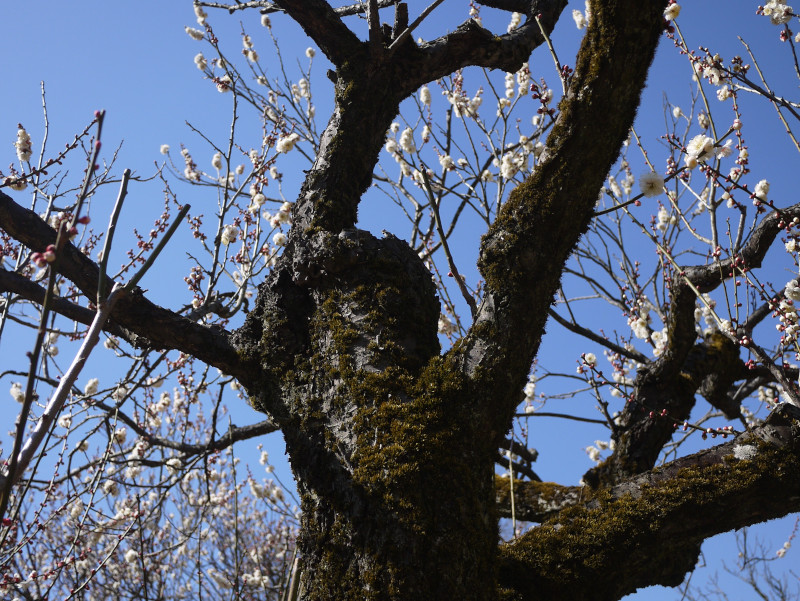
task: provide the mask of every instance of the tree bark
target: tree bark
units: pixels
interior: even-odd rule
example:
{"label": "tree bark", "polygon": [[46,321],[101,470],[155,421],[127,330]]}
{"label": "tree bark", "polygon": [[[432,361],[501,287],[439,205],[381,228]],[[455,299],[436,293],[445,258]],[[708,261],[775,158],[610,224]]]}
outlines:
{"label": "tree bark", "polygon": [[[597,0],[559,115],[535,172],[511,194],[481,243],[479,267],[485,279],[484,297],[468,335],[443,355],[436,334],[440,308],[430,273],[408,244],[390,235],[380,239],[356,228],[358,204],[369,183],[386,132],[402,101],[424,84],[469,65],[516,70],[544,39],[539,25],[551,32],[566,0],[493,0],[486,5],[527,12],[526,24],[498,37],[471,20],[439,39],[418,45],[409,37],[394,45],[404,26],[376,28],[373,12],[369,43],[360,41],[324,0],[279,0],[275,4],[297,21],[335,64],[335,109],[295,205],[288,243],[241,328],[232,334],[199,325],[134,294],[114,311],[112,324],[132,340],[189,353],[237,377],[250,394],[250,403],[283,431],[301,499],[301,598],[309,600],[526,599],[614,599],[647,584],[675,584],[693,567],[701,540],[711,534],[789,512],[799,503],[797,416],[784,410],[758,431],[654,471],[655,450],[669,437],[664,423],[644,422],[631,406],[613,465],[597,475],[594,488],[558,487],[541,483],[523,485],[529,495],[520,507],[528,518],[545,522],[512,544],[498,547],[498,503],[508,498],[506,489],[496,489],[492,463],[514,415],[567,259],[593,218],[597,195],[631,125],[663,25],[663,2]],[[729,366],[724,382],[740,377],[738,357],[729,343],[696,345],[693,327],[694,290],[711,291],[732,263],[688,268],[671,292],[671,344],[661,361],[641,372],[635,388],[639,403],[686,415],[698,388],[720,386],[704,379],[710,364]],[[0,227],[33,250],[43,250],[56,235],[50,227],[0,192]],[[59,268],[92,301],[96,292],[100,268],[69,244]],[[741,253],[748,266],[757,266],[778,231],[779,216],[767,216]],[[33,298],[39,292],[5,275],[1,279]],[[61,303],[60,308],[80,319],[85,314]]]}

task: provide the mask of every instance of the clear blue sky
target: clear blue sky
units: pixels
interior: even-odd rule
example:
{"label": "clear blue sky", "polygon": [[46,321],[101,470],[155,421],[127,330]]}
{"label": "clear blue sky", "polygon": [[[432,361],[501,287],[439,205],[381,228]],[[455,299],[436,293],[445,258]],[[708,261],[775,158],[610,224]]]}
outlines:
{"label": "clear blue sky", "polygon": [[[13,143],[19,121],[30,131],[36,149],[42,136],[41,81],[46,83],[51,149],[58,149],[89,121],[95,109],[107,110],[104,140],[106,150],[124,141],[118,160],[118,172],[127,167],[142,175],[149,175],[163,158],[158,151],[161,144],[188,145],[205,169],[212,154],[186,126],[187,120],[213,139],[224,140],[229,128],[230,96],[217,93],[193,65],[193,56],[207,47],[187,37],[182,28],[195,25],[191,2],[143,0],[131,2],[41,0],[36,2],[5,2],[0,14],[0,69],[5,81],[0,99],[0,162],[7,164],[14,159]],[[758,3],[747,0],[708,0],[686,4],[678,21],[691,46],[707,45],[727,57],[744,52],[735,36],[743,35],[763,59],[762,64],[787,95],[796,90],[796,81],[779,64],[787,58],[774,56],[778,29],[754,14]],[[672,103],[688,106],[692,90],[687,66],[665,40],[653,68],[636,125],[640,134],[652,144],[664,131],[664,93]],[[794,177],[781,177],[781,173],[793,173],[797,159],[763,100],[757,103],[742,102],[760,141],[773,150],[753,157],[752,168],[771,180],[774,197],[793,203]],[[559,444],[558,451],[544,452],[537,469],[543,477],[571,484],[591,465],[582,449],[595,438],[570,424],[571,437],[549,424],[537,429],[534,445],[546,451],[549,444]],[[251,34],[263,60],[271,47],[255,11],[229,15],[209,10],[212,27],[232,55],[240,50],[240,20]],[[148,228],[161,209],[162,197],[158,185],[133,186],[122,222]],[[295,56],[305,62],[303,52],[311,43],[287,17],[273,16],[284,58]],[[583,2],[571,2],[553,37],[562,62],[569,64],[581,37],[570,17],[571,8],[583,9]],[[549,338],[541,353],[551,363],[575,364],[575,345],[554,325],[549,328],[559,336]],[[445,22],[450,29],[467,15],[467,1],[449,0],[437,9],[425,33]],[[168,305],[173,296],[169,285],[169,260],[144,282],[154,300]],[[366,229],[392,229],[380,200],[371,197],[362,210]],[[322,124],[331,100],[323,98],[326,62],[320,53],[315,60],[317,111]],[[554,79],[552,60],[542,49],[531,60],[532,76]],[[204,199],[196,189],[178,188],[181,202],[215,207],[215,198]],[[711,557],[727,556],[733,564],[731,535],[707,545]],[[286,198],[293,199],[306,164],[298,164],[296,169],[287,168]],[[787,535],[794,520],[784,520],[765,529],[777,548]],[[638,594],[637,599],[676,599],[677,593],[652,589]],[[260,419],[247,406],[234,411],[237,424]],[[282,444],[273,437],[271,456],[276,459]],[[364,36],[364,22],[351,18],[349,22]],[[0,347],[0,360],[13,346],[5,339]],[[255,441],[238,450],[245,455],[255,449]],[[179,261],[181,248],[172,248],[170,256]],[[735,598],[750,599],[753,595],[736,593]],[[465,253],[476,255],[475,245]]]}

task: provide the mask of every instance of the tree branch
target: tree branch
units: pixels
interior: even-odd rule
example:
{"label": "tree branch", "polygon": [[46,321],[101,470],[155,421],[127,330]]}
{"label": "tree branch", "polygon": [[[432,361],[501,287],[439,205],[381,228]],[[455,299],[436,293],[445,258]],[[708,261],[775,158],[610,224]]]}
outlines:
{"label": "tree branch", "polygon": [[[567,94],[560,104],[561,112],[549,136],[538,169],[514,190],[482,242],[479,268],[486,281],[486,292],[476,320],[462,344],[451,351],[461,357],[463,368],[494,402],[486,404],[479,419],[491,420],[497,434],[505,432],[544,331],[548,311],[558,287],[565,262],[592,218],[598,193],[632,123],[646,77],[663,26],[662,3],[598,2],[577,59],[575,74]],[[496,399],[504,399],[502,409]]]}
{"label": "tree branch", "polygon": [[[564,509],[578,504],[588,497],[586,487],[578,486],[563,486],[550,482],[515,480],[513,488],[514,498],[514,516],[516,520],[535,522],[543,522],[557,514]],[[498,513],[500,517],[511,518],[511,489],[509,479],[495,476],[495,487]]]}
{"label": "tree branch", "polygon": [[[141,290],[136,289],[118,301],[112,314],[111,321],[136,336],[125,336],[136,346],[151,346],[157,348],[180,350],[245,381],[253,375],[238,355],[230,342],[229,334],[223,330],[202,325],[155,304],[145,298]],[[0,190],[0,227],[12,237],[34,251],[43,252],[47,246],[55,242],[56,232],[35,213],[18,205]],[[100,275],[99,266],[68,242],[63,248],[58,267],[60,273],[75,284],[90,302],[95,302]],[[103,275],[107,282],[106,289],[110,290],[114,285],[107,276]]]}
{"label": "tree branch", "polygon": [[[694,313],[698,294],[712,291],[739,270],[759,267],[780,230],[779,223],[783,220],[789,222],[800,213],[800,203],[786,209],[771,212],[758,225],[737,256],[704,265],[683,268],[675,266],[676,275],[673,280],[667,325],[670,343],[661,357],[637,373],[632,403],[626,405],[619,419],[620,427],[615,434],[616,446],[614,454],[602,464],[588,471],[583,478],[592,485],[611,484],[654,467],[662,447],[672,438],[674,423],[688,419],[698,391],[715,407],[721,409],[730,419],[739,415],[739,401],[727,395],[733,382],[747,378],[750,374],[740,357],[739,342],[730,340],[728,333],[713,335],[697,345]],[[660,416],[663,410],[664,418],[650,416]]]}
{"label": "tree branch", "polygon": [[[0,270],[0,293],[12,293],[23,299],[42,305],[45,295],[45,289],[29,279],[18,274],[4,270]],[[62,297],[53,297],[52,302],[52,309],[57,313],[84,325],[91,325],[96,312],[71,302]],[[106,323],[103,328],[107,332],[123,338],[130,342],[129,333],[117,325]]]}
{"label": "tree branch", "polygon": [[[514,72],[528,59],[532,51],[546,41],[535,19],[529,18],[524,24],[507,34],[497,35],[486,29],[473,20],[466,21],[453,32],[424,44],[419,50],[421,54],[421,60],[415,61],[414,70],[421,75],[425,82],[435,80],[466,66],[477,66]],[[528,3],[532,14],[541,14],[542,27],[549,34],[553,29],[564,8],[568,5],[566,0],[534,0]],[[414,77],[413,91],[420,86],[419,77]]]}
{"label": "tree branch", "polygon": [[290,15],[315,42],[336,67],[340,67],[359,50],[362,43],[357,37],[343,22],[335,10],[325,0],[277,0],[275,4]]}
{"label": "tree branch", "polygon": [[696,563],[701,543],[705,538],[800,510],[800,480],[796,476],[800,467],[800,412],[789,404],[783,404],[770,415],[765,424],[725,444],[682,458],[595,495],[591,500],[530,531],[513,543],[501,548],[500,583],[524,597],[603,601],[621,598],[641,587],[653,585],[677,586]]}

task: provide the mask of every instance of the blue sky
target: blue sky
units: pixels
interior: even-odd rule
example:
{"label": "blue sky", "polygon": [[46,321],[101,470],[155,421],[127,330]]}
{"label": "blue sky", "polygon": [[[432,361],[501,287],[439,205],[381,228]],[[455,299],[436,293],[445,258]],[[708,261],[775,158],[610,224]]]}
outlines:
{"label": "blue sky", "polygon": [[[40,81],[45,81],[51,151],[60,148],[91,119],[94,109],[105,109],[104,146],[107,151],[122,142],[116,169],[130,168],[143,177],[152,174],[164,157],[158,153],[161,143],[176,149],[184,142],[206,169],[212,153],[187,126],[187,121],[213,139],[224,140],[230,127],[230,95],[218,94],[193,65],[194,54],[206,48],[186,35],[182,28],[195,25],[191,2],[129,2],[44,0],[35,2],[5,3],[0,14],[0,71],[5,74],[4,93],[0,95],[0,163],[11,163],[17,123],[23,123],[32,136],[35,149],[41,141],[43,128]],[[726,57],[744,52],[736,36],[743,34],[762,59],[762,66],[784,94],[791,95],[797,85],[785,67],[788,55],[773,43],[779,30],[754,14],[758,3],[747,0],[706,0],[686,5],[678,21],[691,47],[706,45]],[[637,130],[653,149],[664,129],[664,101],[687,107],[692,91],[688,67],[665,39],[654,64],[637,121]],[[771,180],[774,196],[793,203],[794,178],[780,175],[793,172],[796,155],[764,101],[742,100],[751,133],[749,141],[766,149],[763,153],[753,153],[752,169]],[[571,484],[591,465],[582,447],[594,440],[591,429],[570,425],[570,436],[550,424],[532,427],[535,445],[545,452],[550,444],[558,445],[555,452],[543,453],[536,470],[545,478]],[[209,11],[211,25],[231,55],[239,51],[241,24],[251,33],[262,58],[268,56],[270,44],[255,12],[231,15]],[[146,229],[159,214],[163,198],[158,184],[133,185],[122,222]],[[175,297],[169,282],[170,264],[181,259],[182,249],[173,245],[155,273],[142,282],[153,300],[169,305]],[[272,17],[284,58],[296,56],[305,64],[304,50],[311,44],[300,29],[283,16]],[[568,15],[572,8],[583,9],[583,2],[572,2],[552,38],[562,61],[570,65],[581,36]],[[553,324],[549,329],[558,334],[547,339],[540,355],[551,364],[575,364],[575,343]],[[391,230],[396,215],[379,197],[369,196],[362,209],[363,226],[374,231]],[[437,9],[422,35],[440,35],[440,22],[451,28],[466,17],[466,1],[449,0]],[[324,123],[331,99],[325,97],[325,60],[319,53],[315,61],[315,97],[320,123]],[[532,75],[555,81],[552,62],[543,48],[531,60]],[[215,206],[214,198],[204,198],[197,188],[177,188],[181,202],[191,202],[194,207]],[[286,169],[285,195],[293,200],[306,164]],[[778,547],[791,530],[792,519],[771,525],[766,531]],[[707,545],[713,557],[730,556],[731,536]],[[636,599],[676,599],[675,591],[648,590],[637,595]],[[259,419],[247,406],[233,409],[237,424]],[[478,231],[460,250],[466,258],[476,256]],[[103,202],[113,203],[113,193],[109,191],[106,199],[96,199],[95,209],[103,215]],[[282,443],[274,437],[270,447],[273,460],[279,457]],[[365,23],[353,17],[348,21],[363,38]],[[20,346],[2,340],[0,358]],[[503,28],[505,22],[485,13],[485,21]],[[254,453],[255,443],[238,451]]]}

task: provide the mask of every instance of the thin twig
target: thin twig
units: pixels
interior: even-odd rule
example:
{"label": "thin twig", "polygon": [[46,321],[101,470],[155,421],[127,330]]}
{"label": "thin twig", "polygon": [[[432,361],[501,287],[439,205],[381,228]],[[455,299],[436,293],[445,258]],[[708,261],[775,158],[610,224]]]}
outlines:
{"label": "thin twig", "polygon": [[451,274],[455,278],[463,297],[470,308],[473,321],[477,314],[477,306],[475,300],[469,292],[458,271],[448,245],[444,232],[439,211],[438,203],[435,199],[428,174],[426,169],[423,168],[420,172],[422,175],[425,189],[429,197],[432,210],[434,214],[437,229],[448,264]]}
{"label": "thin twig", "polygon": [[562,86],[563,93],[566,97],[567,91],[567,81],[564,72],[550,38],[545,29],[538,14],[533,16],[547,45],[556,66]]}

